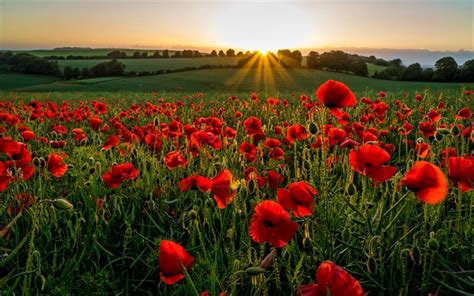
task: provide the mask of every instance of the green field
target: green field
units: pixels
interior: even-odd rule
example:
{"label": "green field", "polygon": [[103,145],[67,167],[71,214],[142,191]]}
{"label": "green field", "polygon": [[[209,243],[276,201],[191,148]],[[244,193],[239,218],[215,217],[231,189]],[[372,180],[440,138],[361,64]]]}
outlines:
{"label": "green field", "polygon": [[368,69],[368,71],[369,75],[373,75],[376,71],[379,72],[387,68],[386,66],[382,66],[369,63],[367,63]]}
{"label": "green field", "polygon": [[88,92],[99,91],[141,91],[145,92],[154,91],[188,91],[193,92],[198,91],[203,92],[216,91],[239,92],[264,92],[270,94],[281,92],[313,92],[316,86],[329,79],[340,80],[356,91],[422,91],[427,88],[436,91],[450,89],[473,88],[474,84],[409,82],[379,80],[341,73],[307,69],[284,69],[280,68],[267,72],[255,69],[216,69],[192,71],[150,76],[127,78],[107,79],[107,81],[82,84],[69,81],[67,82],[62,81],[54,82],[48,81],[28,84],[24,86],[8,87],[8,89],[31,92],[70,91],[84,91]]}
{"label": "green field", "polygon": [[[126,67],[126,72],[135,71],[139,72],[142,71],[170,70],[181,69],[187,67],[197,67],[205,65],[236,65],[239,58],[237,57],[207,57],[205,58],[187,58],[165,59],[120,59],[119,61],[123,63]],[[91,68],[99,63],[111,61],[108,58],[103,60],[59,60],[58,63],[61,69],[64,69],[66,66],[82,68],[86,67]]]}
{"label": "green field", "polygon": [[36,75],[18,74],[0,74],[0,90],[7,90],[20,88],[32,86],[37,85],[50,84],[57,79],[47,76]]}
{"label": "green field", "polygon": [[[16,53],[26,53],[31,54],[38,57],[59,56],[66,57],[70,55],[77,56],[91,57],[92,56],[106,56],[110,52],[117,49],[113,48],[106,48],[102,49],[62,49],[54,50],[55,49],[48,50],[33,50],[15,51],[12,52]],[[162,51],[160,50],[148,50],[126,49],[118,49],[121,51],[125,51],[129,57],[136,51],[143,52],[147,52],[148,54],[152,54],[157,51]],[[172,49],[168,52],[174,52]]]}

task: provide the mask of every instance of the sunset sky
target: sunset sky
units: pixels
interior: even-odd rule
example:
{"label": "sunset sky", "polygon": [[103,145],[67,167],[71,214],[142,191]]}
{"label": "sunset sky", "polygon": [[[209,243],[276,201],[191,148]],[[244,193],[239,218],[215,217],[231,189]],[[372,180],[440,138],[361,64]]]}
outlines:
{"label": "sunset sky", "polygon": [[63,0],[46,1],[40,0],[2,0],[0,9],[0,48],[10,49],[52,48],[66,46],[139,48],[229,48],[257,50],[272,50],[280,48],[361,47],[382,48],[403,48],[439,50],[474,50],[474,38],[473,1],[293,1],[289,2],[241,1],[132,1],[97,0],[93,1]]}

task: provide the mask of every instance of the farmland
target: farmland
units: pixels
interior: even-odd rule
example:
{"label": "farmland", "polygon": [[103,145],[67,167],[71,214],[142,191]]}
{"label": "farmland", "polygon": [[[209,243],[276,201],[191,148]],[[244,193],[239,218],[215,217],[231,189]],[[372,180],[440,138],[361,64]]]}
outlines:
{"label": "farmland", "polygon": [[[172,59],[174,58],[164,59],[119,59],[118,61],[122,62],[125,66],[127,71],[134,71],[138,72],[143,71],[169,70],[182,69],[188,67],[197,67],[207,65],[226,65],[235,66],[239,57],[206,57],[204,58],[180,58]],[[59,60],[58,63],[61,68],[68,66],[81,68],[85,67],[90,68],[98,64],[98,63],[110,61],[110,60]]]}
{"label": "farmland", "polygon": [[[270,84],[268,74],[251,69],[240,77],[234,68],[185,72],[154,76],[85,81],[82,85],[72,82],[55,82],[1,93],[0,198],[0,286],[7,295],[27,291],[33,294],[103,294],[212,295],[294,295],[299,291],[319,293],[325,286],[317,266],[337,269],[329,280],[336,295],[403,295],[467,295],[472,292],[473,238],[473,150],[470,85],[409,83],[377,80],[350,75],[305,69],[275,70]],[[344,81],[351,90],[343,85],[325,81],[330,78]],[[342,279],[352,284],[345,287],[337,283]]]}

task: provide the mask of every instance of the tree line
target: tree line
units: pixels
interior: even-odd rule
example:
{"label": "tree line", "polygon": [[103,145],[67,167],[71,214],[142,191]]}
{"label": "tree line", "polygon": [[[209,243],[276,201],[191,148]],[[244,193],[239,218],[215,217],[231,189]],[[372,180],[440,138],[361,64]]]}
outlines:
{"label": "tree line", "polygon": [[307,57],[307,67],[310,68],[349,73],[361,76],[368,76],[368,63],[385,67],[385,68],[379,71],[375,71],[371,77],[379,79],[405,81],[447,82],[474,82],[474,60],[468,60],[462,65],[458,65],[453,57],[444,57],[437,60],[433,68],[422,68],[419,63],[414,63],[407,66],[402,65],[402,61],[399,58],[388,61],[371,56],[368,57],[355,54],[351,54],[340,51],[335,51],[325,52],[321,54],[312,50]]}
{"label": "tree line", "polygon": [[220,50],[218,51],[214,50],[210,53],[202,53],[197,50],[186,49],[181,51],[177,50],[171,51],[167,49],[163,50],[150,52],[146,51],[136,51],[129,55],[126,51],[120,50],[114,50],[102,56],[97,55],[97,56],[72,55],[64,56],[50,55],[52,56],[46,56],[45,59],[54,60],[70,60],[103,59],[143,59],[180,58],[190,58],[213,57],[229,57],[242,56],[245,54],[240,50],[237,54],[234,49],[229,49],[226,51]]}

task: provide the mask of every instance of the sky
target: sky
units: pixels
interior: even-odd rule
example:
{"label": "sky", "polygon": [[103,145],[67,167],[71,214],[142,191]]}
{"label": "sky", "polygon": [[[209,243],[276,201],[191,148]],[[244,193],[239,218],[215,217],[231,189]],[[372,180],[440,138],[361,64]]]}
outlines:
{"label": "sky", "polygon": [[281,48],[319,48],[356,47],[401,49],[462,50],[474,51],[474,1],[425,0],[405,1],[358,1],[354,0],[338,1],[259,1],[204,1],[102,0],[49,0],[0,0],[0,49],[32,49],[62,47],[66,46],[118,48],[168,48],[173,49],[192,48],[196,49],[229,48],[248,50],[273,50]]}

